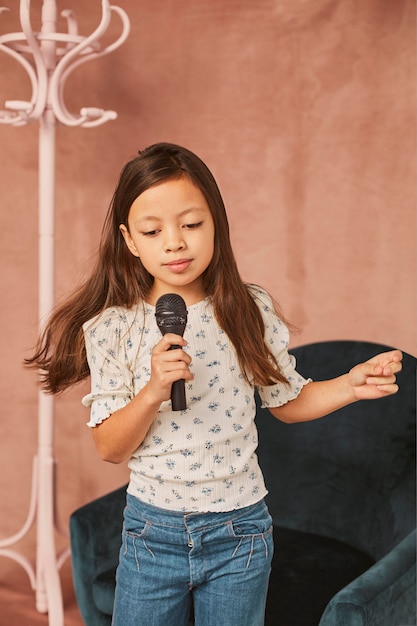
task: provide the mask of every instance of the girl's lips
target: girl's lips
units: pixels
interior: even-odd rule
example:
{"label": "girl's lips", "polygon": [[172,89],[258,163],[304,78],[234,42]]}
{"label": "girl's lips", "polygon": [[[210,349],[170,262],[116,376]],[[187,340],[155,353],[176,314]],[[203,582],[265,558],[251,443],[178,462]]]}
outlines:
{"label": "girl's lips", "polygon": [[166,268],[167,266],[171,271],[175,273],[179,273],[186,270],[189,266],[191,264],[191,260],[187,259],[182,259],[184,260],[179,260],[166,264]]}

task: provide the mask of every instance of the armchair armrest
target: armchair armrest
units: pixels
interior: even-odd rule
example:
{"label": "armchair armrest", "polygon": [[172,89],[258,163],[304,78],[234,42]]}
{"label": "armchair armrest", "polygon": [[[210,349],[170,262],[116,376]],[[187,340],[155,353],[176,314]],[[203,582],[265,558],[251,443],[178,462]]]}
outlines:
{"label": "armchair armrest", "polygon": [[328,604],[318,626],[414,626],[416,622],[416,531],[414,530],[390,552],[369,569],[336,594]]}
{"label": "armchair armrest", "polygon": [[126,501],[126,485],[81,507],[72,513],[69,524],[74,588],[80,612],[86,625],[103,626],[110,624],[111,619],[97,608],[93,592],[94,583],[98,577],[113,569],[117,566],[121,541],[121,535],[123,520],[123,512]]}

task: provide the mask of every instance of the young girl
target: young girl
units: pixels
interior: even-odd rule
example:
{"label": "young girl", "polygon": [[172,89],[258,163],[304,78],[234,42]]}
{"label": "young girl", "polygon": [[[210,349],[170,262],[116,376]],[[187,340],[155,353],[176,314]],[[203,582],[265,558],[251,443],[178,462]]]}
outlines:
{"label": "young girl", "polygon": [[[52,316],[29,363],[41,369],[44,390],[56,394],[91,374],[91,392],[82,402],[91,408],[90,425],[100,457],[115,464],[128,460],[131,471],[117,578],[113,626],[181,626],[187,623],[192,595],[197,626],[261,626],[264,622],[265,604],[273,549],[271,519],[264,501],[266,490],[256,455],[256,440],[254,388],[275,417],[289,423],[316,419],[356,400],[380,398],[396,392],[395,374],[401,369],[401,351],[383,353],[332,380],[317,383],[306,380],[296,372],[294,358],[287,353],[288,330],[276,313],[271,296],[259,287],[245,284],[239,275],[231,247],[225,208],[214,178],[203,162],[190,151],[172,144],[156,144],[139,153],[123,168],[106,220],[97,263],[89,278]],[[162,336],[155,320],[155,302],[165,293],[175,293],[183,297],[189,314],[184,337],[170,333]],[[187,409],[173,412],[170,397],[173,381],[185,380]]]}

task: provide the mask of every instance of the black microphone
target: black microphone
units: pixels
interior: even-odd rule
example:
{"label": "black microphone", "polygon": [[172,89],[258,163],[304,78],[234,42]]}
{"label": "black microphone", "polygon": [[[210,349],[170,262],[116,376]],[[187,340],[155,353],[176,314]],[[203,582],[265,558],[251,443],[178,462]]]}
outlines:
{"label": "black microphone", "polygon": [[[183,336],[187,321],[187,312],[186,305],[182,297],[177,294],[168,293],[163,295],[157,300],[155,314],[157,324],[162,334],[171,333]],[[172,409],[176,411],[186,410],[185,383],[182,379],[172,383],[171,395]],[[175,345],[171,345],[170,350],[179,348],[181,346]]]}

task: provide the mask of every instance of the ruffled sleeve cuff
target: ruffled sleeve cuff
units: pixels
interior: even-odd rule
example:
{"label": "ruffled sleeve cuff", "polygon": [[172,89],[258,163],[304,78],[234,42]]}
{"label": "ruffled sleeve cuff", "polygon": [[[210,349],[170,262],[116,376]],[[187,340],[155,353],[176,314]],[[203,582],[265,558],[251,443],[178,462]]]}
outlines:
{"label": "ruffled sleeve cuff", "polygon": [[264,408],[276,407],[281,406],[294,399],[298,396],[304,386],[313,380],[310,378],[306,379],[299,374],[295,368],[296,365],[294,356],[287,353],[289,364],[285,369],[281,368],[282,373],[287,379],[289,384],[280,383],[270,386],[259,387],[258,391],[262,402],[261,406]]}
{"label": "ruffled sleeve cuff", "polygon": [[109,395],[108,394],[90,393],[82,398],[82,404],[87,407],[90,407],[90,419],[87,423],[87,426],[94,427],[100,424],[118,410],[125,407],[131,400],[131,397],[126,397],[125,393]]}

